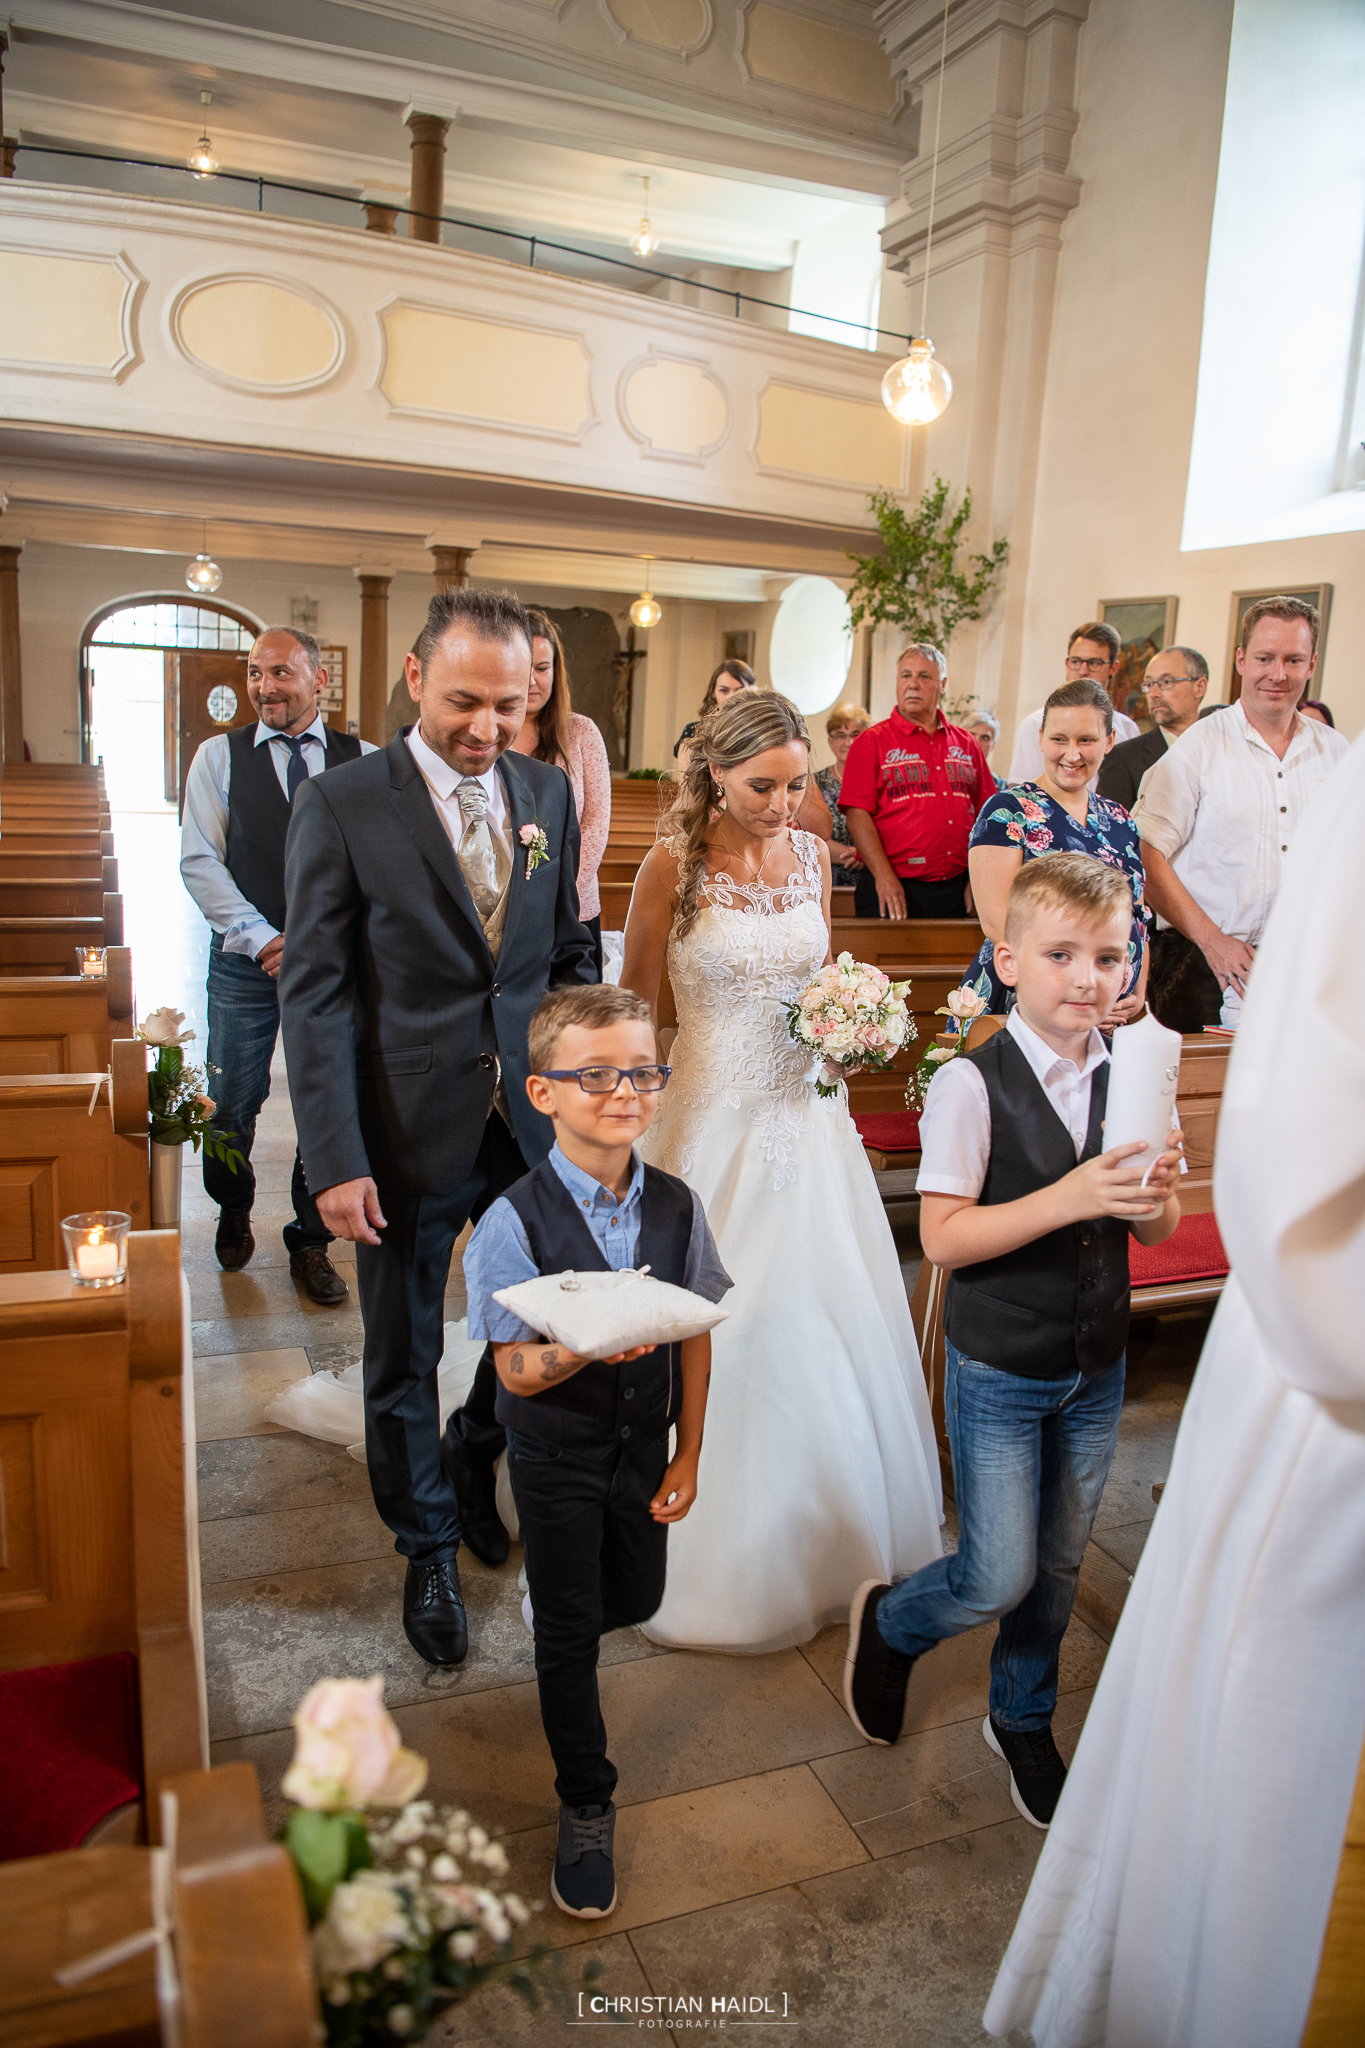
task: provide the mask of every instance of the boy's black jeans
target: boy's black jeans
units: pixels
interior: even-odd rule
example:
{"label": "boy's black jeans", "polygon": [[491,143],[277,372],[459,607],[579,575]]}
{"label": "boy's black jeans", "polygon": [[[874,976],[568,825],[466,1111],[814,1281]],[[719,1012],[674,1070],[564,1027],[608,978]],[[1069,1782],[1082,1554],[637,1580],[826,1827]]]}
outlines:
{"label": "boy's black jeans", "polygon": [[668,1463],[668,1433],[649,1439],[611,1440],[589,1449],[556,1449],[508,1429],[508,1467],[520,1521],[535,1633],[535,1659],[543,1725],[556,1766],[556,1789],[561,1802],[574,1807],[610,1802],[618,1776],[606,1753],[606,1733],[599,1705],[597,1674],[599,1639],[606,1631],[646,1621],[661,1604],[665,1581],[667,1527],[651,1519],[648,1510]]}

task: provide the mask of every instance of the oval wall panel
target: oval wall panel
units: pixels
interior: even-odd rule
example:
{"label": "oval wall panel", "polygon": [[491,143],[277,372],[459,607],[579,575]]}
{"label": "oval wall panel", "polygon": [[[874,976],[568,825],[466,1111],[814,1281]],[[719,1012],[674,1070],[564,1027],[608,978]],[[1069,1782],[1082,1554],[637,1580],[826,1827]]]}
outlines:
{"label": "oval wall panel", "polygon": [[626,426],[651,454],[698,462],[719,447],[728,429],[729,407],[725,389],[709,367],[696,361],[652,356],[626,370],[620,385],[620,406]]}
{"label": "oval wall panel", "polygon": [[707,39],[713,21],[708,0],[605,0],[608,12],[627,38],[680,54],[689,54],[699,49]]}
{"label": "oval wall panel", "polygon": [[233,276],[209,280],[186,289],[173,308],[172,329],[180,349],[194,365],[214,379],[242,389],[285,393],[310,388],[328,379],[340,365],[344,347],[340,321],[322,301],[293,287],[263,277]]}

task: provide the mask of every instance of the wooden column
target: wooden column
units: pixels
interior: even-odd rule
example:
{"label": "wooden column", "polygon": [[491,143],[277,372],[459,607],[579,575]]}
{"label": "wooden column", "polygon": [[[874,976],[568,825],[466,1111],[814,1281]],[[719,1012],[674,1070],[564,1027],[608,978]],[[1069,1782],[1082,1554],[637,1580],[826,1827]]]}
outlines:
{"label": "wooden column", "polygon": [[472,548],[448,546],[431,546],[430,551],[433,558],[433,576],[435,592],[437,596],[448,590],[462,589],[468,582],[468,563],[474,551]]}
{"label": "wooden column", "polygon": [[3,762],[22,762],[24,755],[18,568],[21,545],[0,546],[0,733],[3,737]]}
{"label": "wooden column", "polygon": [[362,201],[366,215],[366,231],[394,237],[397,232],[397,208],[370,201]]}
{"label": "wooden column", "polygon": [[440,216],[443,207],[445,140],[450,121],[438,116],[413,112],[406,119],[411,132],[411,173],[409,238],[439,244],[442,239]]}
{"label": "wooden column", "polygon": [[14,174],[14,157],[17,141],[4,135],[3,96],[3,78],[4,58],[8,48],[8,38],[6,33],[0,29],[0,177],[12,178]]}
{"label": "wooden column", "polygon": [[378,746],[385,744],[385,725],[389,690],[388,667],[388,593],[392,575],[358,572],[362,602],[360,671],[360,736]]}

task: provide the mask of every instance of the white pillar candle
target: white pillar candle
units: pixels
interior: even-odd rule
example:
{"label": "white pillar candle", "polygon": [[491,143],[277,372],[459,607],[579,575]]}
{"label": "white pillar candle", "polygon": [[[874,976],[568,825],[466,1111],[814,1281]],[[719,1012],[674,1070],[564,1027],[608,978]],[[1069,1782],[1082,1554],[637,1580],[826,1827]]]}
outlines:
{"label": "white pillar candle", "polygon": [[1150,1013],[1138,1023],[1119,1027],[1114,1033],[1108,1087],[1104,1137],[1105,1150],[1141,1140],[1147,1148],[1147,1155],[1132,1155],[1131,1163],[1150,1170],[1174,1126],[1182,1042],[1179,1034],[1163,1026]]}
{"label": "white pillar candle", "polygon": [[76,1249],[76,1262],[80,1276],[88,1279],[111,1278],[117,1275],[119,1268],[119,1248],[116,1241],[102,1240],[78,1245]]}

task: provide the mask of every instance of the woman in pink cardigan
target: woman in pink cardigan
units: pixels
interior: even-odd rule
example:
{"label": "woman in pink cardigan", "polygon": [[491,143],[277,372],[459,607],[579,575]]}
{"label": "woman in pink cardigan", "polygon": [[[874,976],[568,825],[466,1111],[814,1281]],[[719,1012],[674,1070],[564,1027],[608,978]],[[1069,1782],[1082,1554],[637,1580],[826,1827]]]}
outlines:
{"label": "woman in pink cardigan", "polygon": [[569,681],[562,644],[557,630],[545,612],[532,608],[528,610],[533,629],[531,678],[525,721],[512,747],[518,752],[563,767],[571,782],[580,830],[580,858],[577,878],[581,918],[595,936],[599,980],[602,968],[600,901],[597,873],[609,832],[611,804],[609,760],[602,735],[593,720],[572,711]]}

